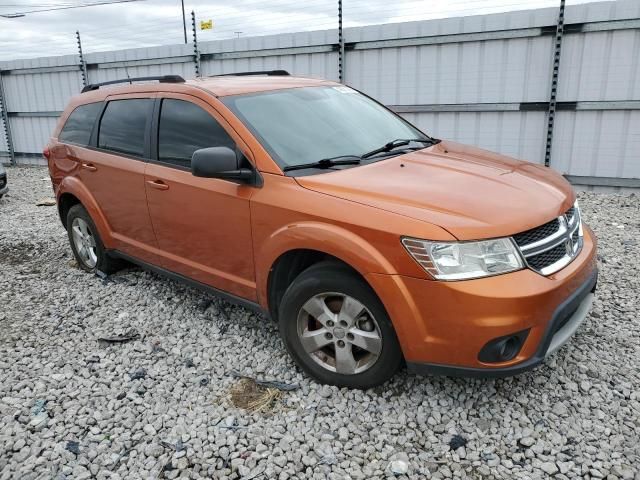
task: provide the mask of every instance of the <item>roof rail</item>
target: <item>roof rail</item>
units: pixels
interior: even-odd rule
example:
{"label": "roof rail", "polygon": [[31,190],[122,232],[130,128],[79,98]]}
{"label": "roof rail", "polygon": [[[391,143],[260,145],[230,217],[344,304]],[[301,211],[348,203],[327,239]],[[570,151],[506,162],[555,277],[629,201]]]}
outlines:
{"label": "roof rail", "polygon": [[215,75],[213,75],[214,77],[225,76],[251,76],[255,75],[280,76],[290,76],[290,73],[285,70],[267,70],[265,71],[252,71],[231,73]]}
{"label": "roof rail", "polygon": [[162,83],[183,83],[185,82],[184,78],[178,75],[166,75],[162,76],[158,76],[138,77],[115,80],[92,84],[89,84],[84,87],[81,92],[84,93],[88,91],[98,90],[101,86],[124,83],[129,83],[141,81],[151,81],[156,80]]}

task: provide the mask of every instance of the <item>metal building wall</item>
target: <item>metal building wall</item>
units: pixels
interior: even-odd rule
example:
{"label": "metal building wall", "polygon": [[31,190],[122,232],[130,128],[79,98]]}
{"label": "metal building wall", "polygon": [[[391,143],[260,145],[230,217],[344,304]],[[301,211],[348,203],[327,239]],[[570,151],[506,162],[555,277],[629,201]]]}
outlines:
{"label": "metal building wall", "polygon": [[[546,107],[549,101],[554,37],[558,8],[548,8],[528,11],[351,28],[345,30],[345,82],[387,104],[430,134],[540,163],[544,161],[546,133]],[[634,0],[567,6],[558,90],[559,109],[556,115],[551,161],[553,167],[580,182],[640,186],[640,104],[640,2]],[[80,61],[77,55],[0,63],[16,153],[20,162],[39,161],[38,155],[68,99],[82,88]],[[250,70],[286,69],[293,74],[338,79],[337,30],[327,30],[199,43],[201,76]],[[188,44],[84,54],[89,83],[122,78],[176,73],[190,79],[197,74],[193,44]],[[0,134],[0,154],[7,151]]]}
{"label": "metal building wall", "polygon": [[[503,31],[553,25],[557,14],[552,8],[536,12],[514,12],[502,14],[360,28],[347,34],[347,42],[374,42],[390,38],[441,37],[430,44],[376,49],[367,47],[349,52],[346,65],[346,76],[348,83],[402,112],[412,122],[434,136],[471,144],[535,162],[542,162],[544,157],[544,112],[495,111],[506,103],[539,102],[548,101],[550,77],[552,37],[548,36],[537,36],[495,39],[475,41],[472,32],[489,31]],[[409,114],[419,106],[426,111]],[[449,44],[451,35],[457,35],[456,41]]]}
{"label": "metal building wall", "polygon": [[337,38],[337,30],[327,30],[325,31],[302,32],[249,38],[232,39],[219,42],[209,42],[202,44],[201,48],[203,76],[246,71],[281,69],[287,70],[293,75],[310,75],[338,81],[338,54],[333,48]]}
{"label": "metal building wall", "polygon": [[[595,109],[561,112],[557,115],[552,154],[554,168],[574,176],[616,178],[640,178],[640,28],[604,31],[589,31],[567,35],[564,40],[558,94],[558,100],[566,102],[581,102]],[[579,23],[600,21],[603,17],[624,22],[625,19],[640,17],[640,1],[587,4],[583,9],[567,9],[567,21]]]}

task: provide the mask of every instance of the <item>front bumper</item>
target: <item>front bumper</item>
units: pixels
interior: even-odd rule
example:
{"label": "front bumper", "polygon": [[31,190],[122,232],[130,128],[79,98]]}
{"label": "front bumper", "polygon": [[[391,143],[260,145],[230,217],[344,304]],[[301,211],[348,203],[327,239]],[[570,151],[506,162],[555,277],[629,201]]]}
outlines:
{"label": "front bumper", "polygon": [[[475,280],[456,282],[442,282],[395,275],[367,275],[368,280],[379,295],[394,324],[409,370],[413,372],[462,376],[496,377],[513,375],[533,368],[567,342],[586,317],[592,301],[597,278],[595,236],[586,226],[582,252],[565,268],[547,277],[529,270]],[[487,363],[479,360],[479,353],[490,340],[527,330],[528,334],[516,356],[509,361]]]}
{"label": "front bumper", "polygon": [[432,374],[452,376],[490,378],[512,376],[529,370],[537,366],[566,343],[577,330],[586,318],[592,304],[597,280],[597,269],[588,280],[581,287],[556,309],[536,352],[528,359],[515,365],[495,368],[480,368],[408,362],[407,367],[410,372],[420,374]]}

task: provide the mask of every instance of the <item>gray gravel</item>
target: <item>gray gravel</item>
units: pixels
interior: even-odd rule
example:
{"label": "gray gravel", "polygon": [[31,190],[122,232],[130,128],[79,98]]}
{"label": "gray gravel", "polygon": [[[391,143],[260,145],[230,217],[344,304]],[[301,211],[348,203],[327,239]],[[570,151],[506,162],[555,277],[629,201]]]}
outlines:
{"label": "gray gravel", "polygon": [[[592,313],[571,343],[538,369],[514,378],[487,381],[413,376],[403,373],[381,388],[364,392],[321,386],[304,377],[287,357],[274,325],[249,312],[163,278],[132,268],[104,280],[77,270],[55,207],[34,206],[40,198],[52,195],[45,168],[9,168],[10,192],[0,203],[0,479],[169,478],[414,478],[599,478],[640,480],[640,321],[639,316],[640,198],[636,195],[580,194],[584,215],[600,237],[600,285]],[[242,382],[234,373],[301,386],[296,390],[278,393],[266,408],[252,413],[235,405],[230,392]],[[110,345],[97,339],[137,332],[138,339]]]}

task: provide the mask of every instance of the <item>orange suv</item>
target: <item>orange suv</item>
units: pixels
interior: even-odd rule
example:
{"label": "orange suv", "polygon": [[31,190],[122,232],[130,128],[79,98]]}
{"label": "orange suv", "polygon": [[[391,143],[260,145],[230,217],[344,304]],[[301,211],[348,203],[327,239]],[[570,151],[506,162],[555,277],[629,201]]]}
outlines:
{"label": "orange suv", "polygon": [[566,342],[586,317],[596,285],[596,238],[583,222],[574,191],[564,178],[550,169],[472,147],[432,138],[371,98],[351,88],[331,81],[290,76],[284,70],[219,76],[186,81],[177,76],[139,78],[86,86],[67,106],[45,151],[61,218],[79,266],[88,271],[114,272],[122,259],[220,295],[277,321],[286,347],[298,365],[321,383],[367,389],[388,379],[405,363],[412,372],[487,377],[510,375],[531,369]]}

